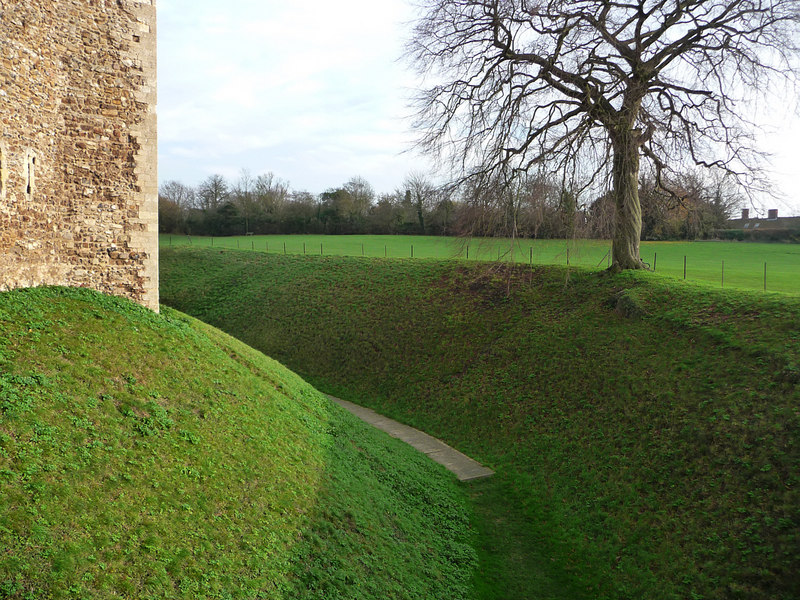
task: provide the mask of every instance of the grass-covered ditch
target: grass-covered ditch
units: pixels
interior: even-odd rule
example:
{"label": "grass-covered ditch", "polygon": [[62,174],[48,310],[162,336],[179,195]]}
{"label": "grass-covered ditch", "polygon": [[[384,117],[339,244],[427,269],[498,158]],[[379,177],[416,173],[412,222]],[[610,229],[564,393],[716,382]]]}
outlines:
{"label": "grass-covered ditch", "polygon": [[46,288],[0,293],[0,599],[208,598],[233,599],[470,598],[475,556],[465,494],[451,474],[403,444],[362,424],[281,365],[216,329],[166,307],[159,316],[132,303],[85,290]]}
{"label": "grass-covered ditch", "polygon": [[270,255],[246,252],[176,248],[161,251],[162,301],[221,328],[294,369],[320,389],[369,406],[444,439],[497,471],[495,478],[464,486],[471,498],[479,539],[480,564],[473,584],[480,598],[800,598],[800,368],[800,299],[783,295],[711,290],[642,272],[615,276],[559,267],[497,267],[451,262]]}

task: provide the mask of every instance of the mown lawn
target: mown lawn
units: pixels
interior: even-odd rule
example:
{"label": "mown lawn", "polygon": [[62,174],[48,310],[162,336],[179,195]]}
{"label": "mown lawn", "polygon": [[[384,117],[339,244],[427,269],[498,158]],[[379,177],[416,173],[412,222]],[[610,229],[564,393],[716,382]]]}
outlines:
{"label": "mown lawn", "polygon": [[800,408],[800,299],[778,294],[713,289],[647,273],[602,274],[588,270],[561,267],[507,268],[451,262],[297,256],[167,247],[162,254],[162,300],[218,326],[285,363],[324,390],[371,407],[438,436],[497,470],[495,478],[469,487],[482,544],[477,584],[483,598],[744,598],[800,598]]}
{"label": "mown lawn", "polygon": [[400,442],[361,423],[282,366],[222,332],[166,307],[159,316],[133,303],[84,290],[43,288],[0,293],[0,598],[25,600],[134,598],[237,599],[474,599],[471,581],[476,560],[465,492],[450,473]]}
{"label": "mown lawn", "polygon": [[[190,246],[238,249],[289,255],[325,255],[382,258],[408,258],[459,259],[475,261],[506,262],[540,265],[569,265],[601,270],[609,264],[610,242],[601,240],[537,240],[471,239],[425,236],[325,236],[321,235],[204,237],[160,235],[160,243],[163,248]],[[649,267],[659,273],[675,279],[685,280],[706,284],[711,287],[759,290],[777,291],[800,295],[800,244],[725,242],[707,241],[703,242],[641,242],[641,256]]]}

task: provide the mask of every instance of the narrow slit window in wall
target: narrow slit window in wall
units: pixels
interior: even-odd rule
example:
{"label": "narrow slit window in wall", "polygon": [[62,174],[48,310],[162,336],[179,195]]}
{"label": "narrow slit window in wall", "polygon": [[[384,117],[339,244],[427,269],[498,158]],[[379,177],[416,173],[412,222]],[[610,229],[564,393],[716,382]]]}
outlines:
{"label": "narrow slit window in wall", "polygon": [[26,185],[26,195],[29,201],[31,199],[35,185],[35,172],[37,157],[32,151],[28,156],[26,163],[26,175],[25,179]]}

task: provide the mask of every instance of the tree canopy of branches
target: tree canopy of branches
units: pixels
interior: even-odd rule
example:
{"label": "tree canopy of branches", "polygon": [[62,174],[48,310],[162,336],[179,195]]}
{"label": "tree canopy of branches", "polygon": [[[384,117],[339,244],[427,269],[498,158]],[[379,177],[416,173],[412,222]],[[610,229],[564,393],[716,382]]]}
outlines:
{"label": "tree canopy of branches", "polygon": [[639,252],[642,218],[638,190],[640,166],[643,159],[663,186],[670,171],[697,165],[717,168],[736,176],[742,185],[759,179],[760,155],[754,144],[753,128],[741,108],[777,83],[795,85],[799,78],[800,2],[792,0],[421,0],[423,11],[409,43],[408,55],[428,81],[417,97],[420,148],[434,155],[449,159],[459,178],[512,181],[520,174],[538,170],[567,173],[587,168],[594,186],[609,181],[615,210],[612,253],[614,270],[642,268]]}
{"label": "tree canopy of branches", "polygon": [[201,208],[205,210],[212,210],[216,211],[219,207],[227,198],[229,194],[229,187],[225,179],[220,174],[214,174],[209,176],[197,186],[196,196],[200,199]]}
{"label": "tree canopy of branches", "polygon": [[[345,183],[317,195],[304,191],[293,191],[288,183],[269,172],[255,176],[243,169],[238,180],[229,183],[222,175],[211,175],[194,188],[174,180],[163,183],[159,191],[159,232],[217,236],[254,234],[410,234],[537,238],[608,237],[611,229],[613,208],[610,193],[595,199],[590,206],[578,206],[574,188],[565,187],[564,179],[540,174],[517,178],[512,185],[487,185],[482,181],[454,188],[436,186],[426,173],[410,172],[398,188],[377,197],[370,183],[362,177],[353,177]],[[702,177],[702,173],[689,172],[669,179],[669,184],[681,194],[681,202],[659,190],[652,178],[643,178],[640,187],[643,221],[642,239],[675,239],[719,236],[742,200],[729,178]]]}

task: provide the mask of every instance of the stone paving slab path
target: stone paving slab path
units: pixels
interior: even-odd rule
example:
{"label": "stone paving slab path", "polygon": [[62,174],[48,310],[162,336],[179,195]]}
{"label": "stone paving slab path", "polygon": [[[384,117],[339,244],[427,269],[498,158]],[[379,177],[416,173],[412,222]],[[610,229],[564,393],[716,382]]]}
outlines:
{"label": "stone paving slab path", "polygon": [[381,415],[371,409],[328,395],[330,399],[367,423],[410,445],[423,453],[455,474],[460,481],[467,481],[494,475],[493,471],[441,441],[415,428],[405,425]]}

